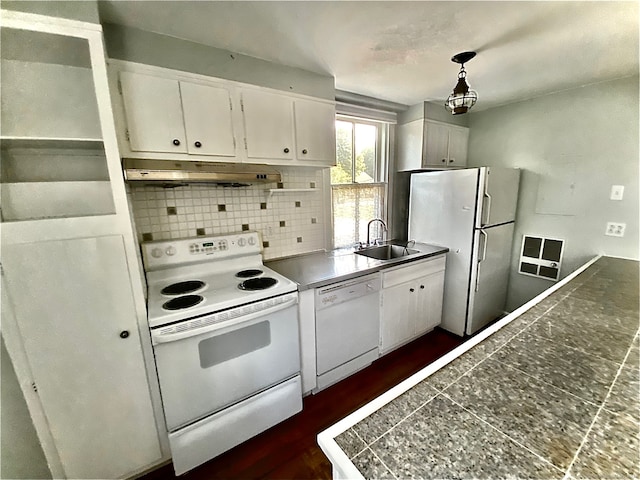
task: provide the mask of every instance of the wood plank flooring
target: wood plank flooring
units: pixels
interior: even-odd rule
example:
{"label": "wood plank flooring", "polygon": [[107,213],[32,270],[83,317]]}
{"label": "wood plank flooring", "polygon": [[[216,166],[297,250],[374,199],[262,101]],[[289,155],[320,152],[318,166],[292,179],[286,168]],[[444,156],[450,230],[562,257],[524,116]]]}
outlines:
{"label": "wood plank flooring", "polygon": [[[316,436],[320,432],[413,374],[462,343],[463,339],[437,328],[431,332],[403,347],[375,361],[371,366],[316,394],[305,397],[303,411],[270,429],[179,477],[186,480],[241,479],[331,479],[331,465],[317,445]],[[174,477],[172,464],[168,464],[145,475],[142,480],[156,480]]]}

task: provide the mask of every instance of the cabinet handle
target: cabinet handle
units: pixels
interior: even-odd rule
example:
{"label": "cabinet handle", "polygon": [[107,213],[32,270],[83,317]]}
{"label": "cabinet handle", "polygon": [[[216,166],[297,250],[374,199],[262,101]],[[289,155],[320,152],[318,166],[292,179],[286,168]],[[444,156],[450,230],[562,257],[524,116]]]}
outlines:
{"label": "cabinet handle", "polygon": [[179,146],[180,144],[180,140],[178,139],[173,139],[172,143],[174,144],[172,145]]}
{"label": "cabinet handle", "polygon": [[414,288],[410,288],[410,292],[412,292],[412,293],[416,290]]}
{"label": "cabinet handle", "polygon": [[303,149],[302,152],[302,154],[307,154],[308,153],[307,149]]}
{"label": "cabinet handle", "polygon": [[449,160],[449,163],[454,163],[455,159],[454,160],[453,158]]}
{"label": "cabinet handle", "polygon": [[200,148],[202,146],[201,142],[197,141],[194,144],[196,148]]}
{"label": "cabinet handle", "polygon": [[442,160],[443,163],[446,163],[446,159],[444,157]]}
{"label": "cabinet handle", "polygon": [[424,285],[420,285],[420,289],[424,289],[426,287]]}
{"label": "cabinet handle", "polygon": [[290,151],[290,149],[288,148],[284,148],[284,153],[289,153]]}
{"label": "cabinet handle", "polygon": [[124,330],[120,333],[120,337],[123,339],[125,339],[129,337],[129,331],[125,330]]}

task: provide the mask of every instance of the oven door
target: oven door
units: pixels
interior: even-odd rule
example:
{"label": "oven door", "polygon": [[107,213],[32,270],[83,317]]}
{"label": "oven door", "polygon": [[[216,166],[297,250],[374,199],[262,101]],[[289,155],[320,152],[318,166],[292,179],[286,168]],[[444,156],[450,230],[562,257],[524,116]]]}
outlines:
{"label": "oven door", "polygon": [[[182,330],[176,325],[176,333],[160,337],[152,330],[155,356],[167,426],[170,432],[251,396],[299,373],[300,365],[297,306],[297,295],[284,303],[226,321],[190,330]],[[203,325],[207,320],[206,316],[201,318]]]}

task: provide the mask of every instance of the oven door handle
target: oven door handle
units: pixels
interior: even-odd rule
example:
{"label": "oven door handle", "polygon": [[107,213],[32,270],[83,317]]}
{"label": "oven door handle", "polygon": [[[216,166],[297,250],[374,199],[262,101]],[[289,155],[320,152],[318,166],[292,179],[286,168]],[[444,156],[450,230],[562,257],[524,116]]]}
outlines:
{"label": "oven door handle", "polygon": [[152,343],[156,345],[180,340],[219,330],[225,330],[225,332],[236,330],[241,327],[248,326],[246,324],[263,316],[275,313],[288,308],[298,303],[297,294],[283,302],[271,307],[243,315],[232,319],[221,321],[208,325],[173,333],[159,333],[164,329],[161,327],[151,331]]}

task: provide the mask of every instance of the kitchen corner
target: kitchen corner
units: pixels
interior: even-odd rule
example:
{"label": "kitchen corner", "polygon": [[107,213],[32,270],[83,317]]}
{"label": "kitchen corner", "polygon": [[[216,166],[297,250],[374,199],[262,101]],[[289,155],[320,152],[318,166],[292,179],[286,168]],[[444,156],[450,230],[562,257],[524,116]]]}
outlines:
{"label": "kitchen corner", "polygon": [[333,478],[449,478],[453,477],[584,478],[636,478],[640,473],[638,461],[640,430],[638,323],[638,262],[599,256],[550,289],[432,364],[320,434],[317,441],[333,463]]}

